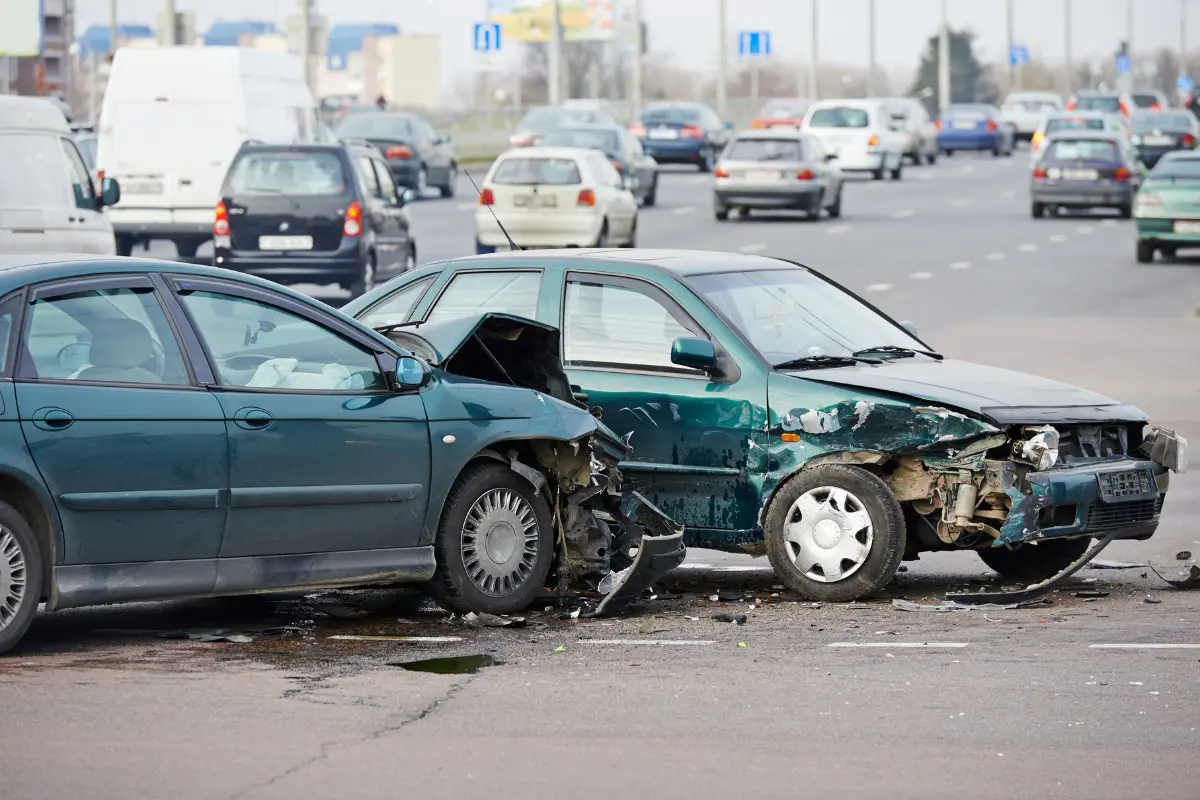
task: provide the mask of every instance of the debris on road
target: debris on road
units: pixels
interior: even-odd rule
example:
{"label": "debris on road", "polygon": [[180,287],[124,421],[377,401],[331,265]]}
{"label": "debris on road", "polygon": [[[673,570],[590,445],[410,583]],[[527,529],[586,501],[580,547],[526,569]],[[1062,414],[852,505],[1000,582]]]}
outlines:
{"label": "debris on road", "polygon": [[958,611],[985,610],[1009,610],[1050,604],[1053,602],[1047,598],[1038,598],[1017,603],[1005,604],[976,604],[968,605],[951,600],[947,600],[936,604],[921,604],[901,599],[893,600],[892,607],[898,610],[913,612],[924,611],[940,612],[944,613]]}
{"label": "debris on road", "polygon": [[437,674],[473,674],[486,667],[494,666],[500,663],[490,655],[480,654],[476,655],[430,658],[389,664],[410,671],[427,672]]}
{"label": "debris on road", "polygon": [[523,617],[512,617],[495,615],[488,613],[480,613],[470,612],[463,616],[464,624],[474,627],[493,627],[497,628],[520,627],[525,627],[527,620]]}
{"label": "debris on road", "polygon": [[1192,552],[1185,550],[1179,552],[1175,555],[1176,560],[1183,561],[1190,560],[1192,557]]}
{"label": "debris on road", "polygon": [[413,643],[426,643],[433,644],[456,643],[464,641],[462,637],[452,636],[415,636],[393,635],[330,635],[327,639],[346,641],[395,641]]}
{"label": "debris on road", "polygon": [[1088,569],[1106,569],[1117,570],[1141,568],[1146,567],[1148,564],[1140,564],[1116,561],[1096,559],[1088,565]]}
{"label": "debris on road", "polygon": [[1157,576],[1164,581],[1177,589],[1186,590],[1200,588],[1200,565],[1192,564],[1186,570],[1178,574],[1178,577],[1173,579],[1165,576],[1161,573],[1152,565],[1148,565],[1150,569]]}
{"label": "debris on road", "polygon": [[1154,598],[1150,596],[1148,596],[1142,600],[1144,604],[1160,604],[1162,601],[1159,599]]}
{"label": "debris on road", "polygon": [[1101,590],[1084,590],[1078,591],[1072,593],[1073,596],[1079,598],[1102,598],[1107,597],[1111,594],[1107,591]]}
{"label": "debris on road", "polygon": [[719,621],[730,623],[737,625],[743,625],[747,623],[748,619],[747,614],[723,611],[712,614],[713,618]]}

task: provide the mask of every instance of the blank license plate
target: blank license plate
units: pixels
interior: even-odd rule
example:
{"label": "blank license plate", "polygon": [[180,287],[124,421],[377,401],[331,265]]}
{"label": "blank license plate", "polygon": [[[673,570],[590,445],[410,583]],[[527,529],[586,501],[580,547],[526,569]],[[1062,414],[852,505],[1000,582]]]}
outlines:
{"label": "blank license plate", "polygon": [[967,120],[959,120],[954,122],[954,128],[958,130],[973,130],[977,127],[977,123],[975,121]]}
{"label": "blank license plate", "polygon": [[678,139],[679,135],[678,131],[674,129],[663,129],[651,129],[648,134],[650,139],[665,140],[671,140]]}
{"label": "blank license plate", "polygon": [[1173,227],[1174,233],[1181,234],[1189,234],[1193,235],[1200,234],[1200,221],[1175,221]]}
{"label": "blank license plate", "polygon": [[1172,145],[1176,142],[1173,137],[1161,135],[1150,135],[1143,138],[1143,144],[1153,146]]}
{"label": "blank license plate", "polygon": [[259,250],[311,250],[313,246],[313,240],[311,236],[260,236],[259,241]]}
{"label": "blank license plate", "polygon": [[746,173],[746,180],[752,182],[776,182],[782,179],[782,173],[776,171],[764,170],[762,171],[750,171]]}
{"label": "blank license plate", "polygon": [[160,181],[121,181],[121,187],[123,192],[131,195],[142,195],[163,194],[163,183]]}
{"label": "blank license plate", "polygon": [[517,195],[513,197],[513,203],[515,207],[537,207],[548,208],[557,207],[557,198],[552,195],[545,195],[541,196],[533,195]]}
{"label": "blank license plate", "polygon": [[1099,178],[1099,174],[1096,170],[1084,169],[1064,169],[1062,175],[1064,180],[1085,181],[1094,181]]}

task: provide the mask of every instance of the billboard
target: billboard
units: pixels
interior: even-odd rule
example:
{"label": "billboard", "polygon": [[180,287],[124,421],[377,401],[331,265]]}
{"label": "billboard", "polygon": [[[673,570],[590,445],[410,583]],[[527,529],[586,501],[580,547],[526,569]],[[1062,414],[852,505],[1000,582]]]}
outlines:
{"label": "billboard", "polygon": [[11,56],[16,57],[41,55],[42,46],[42,0],[1,0],[0,5],[0,57]]}
{"label": "billboard", "polygon": [[[501,25],[502,41],[540,43],[548,42],[551,36],[554,2],[550,0],[488,0],[488,21]],[[613,0],[559,0],[559,11],[564,41],[608,40],[613,38],[614,23]]]}

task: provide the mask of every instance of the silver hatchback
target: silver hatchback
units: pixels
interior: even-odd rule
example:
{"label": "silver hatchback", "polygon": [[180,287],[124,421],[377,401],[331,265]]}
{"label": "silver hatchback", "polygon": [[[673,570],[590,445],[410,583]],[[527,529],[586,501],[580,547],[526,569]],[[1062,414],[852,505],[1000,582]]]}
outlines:
{"label": "silver hatchback", "polygon": [[774,129],[739,132],[724,150],[714,172],[714,199],[715,219],[725,221],[734,208],[745,218],[753,210],[802,210],[813,220],[819,220],[824,209],[832,219],[840,216],[844,182],[841,170],[833,163],[835,156],[828,153],[818,138],[803,131]]}

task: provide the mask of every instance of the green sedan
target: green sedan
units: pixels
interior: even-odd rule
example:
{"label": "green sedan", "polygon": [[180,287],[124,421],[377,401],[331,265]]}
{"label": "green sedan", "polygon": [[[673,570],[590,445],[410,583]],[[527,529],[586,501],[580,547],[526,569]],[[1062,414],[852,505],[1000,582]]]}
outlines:
{"label": "green sedan", "polygon": [[1145,180],[1136,198],[1134,210],[1137,232],[1136,258],[1139,263],[1151,263],[1157,250],[1166,258],[1173,258],[1180,249],[1200,248],[1200,155],[1192,151],[1174,151],[1163,156]]}

